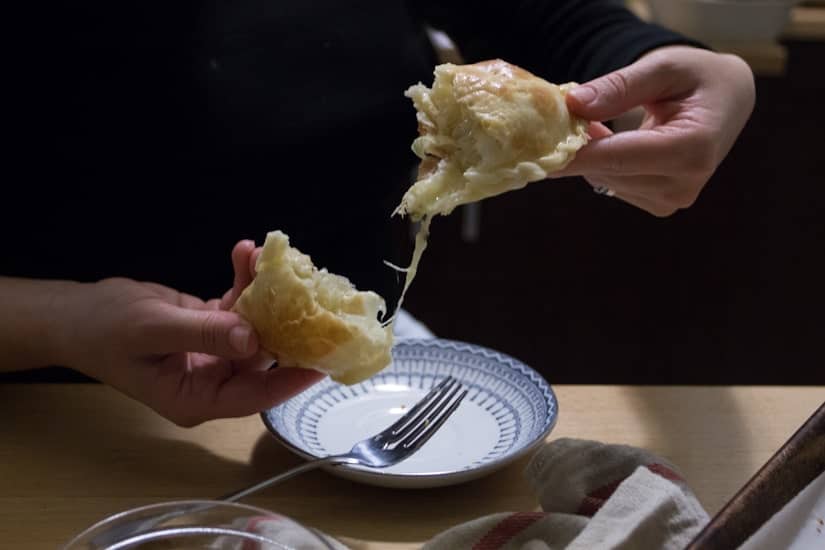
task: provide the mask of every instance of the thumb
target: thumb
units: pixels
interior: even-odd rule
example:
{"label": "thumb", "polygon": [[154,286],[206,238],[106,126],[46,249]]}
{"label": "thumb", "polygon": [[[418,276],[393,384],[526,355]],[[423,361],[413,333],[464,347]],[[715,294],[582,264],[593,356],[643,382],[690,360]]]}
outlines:
{"label": "thumb", "polygon": [[247,358],[258,352],[258,340],[255,332],[248,322],[236,313],[218,310],[199,310],[183,308],[172,305],[166,305],[157,310],[155,319],[145,325],[144,338],[144,345],[154,353],[199,352],[229,358]]}
{"label": "thumb", "polygon": [[603,121],[612,119],[638,106],[655,102],[667,94],[672,87],[672,74],[668,75],[656,64],[643,60],[573,88],[566,95],[567,106],[573,114],[590,121]]}

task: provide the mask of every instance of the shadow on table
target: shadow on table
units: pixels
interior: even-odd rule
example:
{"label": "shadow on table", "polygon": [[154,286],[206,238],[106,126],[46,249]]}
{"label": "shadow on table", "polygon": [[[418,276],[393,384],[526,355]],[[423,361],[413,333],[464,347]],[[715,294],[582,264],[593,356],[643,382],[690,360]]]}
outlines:
{"label": "shadow on table", "polygon": [[[56,392],[60,399],[73,400],[72,406],[56,401],[52,410],[31,414],[30,394],[15,391],[17,386],[0,384],[0,410],[11,423],[0,428],[0,484],[6,494],[48,499],[51,510],[67,518],[54,533],[62,543],[104,517],[140,505],[183,499],[213,499],[301,464],[302,460],[281,446],[261,427],[261,435],[249,450],[249,461],[235,460],[215,454],[198,443],[198,430],[209,431],[209,423],[192,431],[181,430],[159,416],[136,414],[130,408],[142,406],[111,391],[78,394],[84,398]],[[522,476],[526,458],[491,476],[459,486],[422,490],[387,489],[359,484],[321,471],[310,472],[265,491],[244,501],[288,516],[336,536],[371,541],[398,542],[421,542],[456,524],[486,514],[509,510],[524,511],[538,509]],[[7,470],[5,457],[16,457],[16,472]],[[140,425],[128,422],[140,417]],[[33,478],[41,483],[32,487]],[[82,507],[74,499],[83,499]]]}
{"label": "shadow on table", "polygon": [[[540,509],[522,474],[530,457],[526,457],[489,476],[456,486],[426,489],[393,489],[371,486],[344,479],[323,471],[313,471],[269,489],[257,496],[249,499],[251,503],[277,511],[335,536],[371,541],[392,542],[422,542],[455,525],[485,515],[505,511],[530,511]],[[284,455],[292,455],[266,433],[257,442],[252,457],[252,464],[257,471],[265,465],[273,466],[273,472],[285,467]]]}
{"label": "shadow on table", "polygon": [[[255,478],[247,464],[218,456],[193,442],[165,438],[155,432],[179,430],[163,418],[146,416],[140,425],[131,425],[126,421],[136,417],[118,411],[141,406],[122,396],[104,398],[100,393],[85,393],[70,407],[63,403],[55,403],[54,409],[47,414],[31,414],[30,407],[25,401],[30,394],[15,391],[17,386],[0,384],[0,411],[14,427],[3,427],[0,443],[0,457],[5,452],[16,457],[17,468],[25,472],[0,472],[3,489],[10,494],[70,497],[155,497],[157,501],[184,498],[211,498]],[[115,411],[112,399],[122,400]],[[30,485],[33,478],[41,482],[36,486]],[[66,393],[66,400],[74,398]]]}
{"label": "shadow on table", "polygon": [[[746,449],[752,447],[754,434],[750,433],[732,388],[723,386],[711,386],[696,388],[661,386],[652,391],[651,387],[626,387],[624,391],[644,427],[646,444],[641,445],[675,463],[685,477],[687,482],[696,492],[705,496],[702,503],[712,515],[733,493],[720,495],[718,487],[738,488],[761,464],[751,462],[749,456],[727,456],[719,451],[734,449]],[[719,477],[731,472],[730,461],[736,461],[741,466],[736,470],[741,476],[741,480],[726,479]],[[673,457],[679,457],[677,462]]]}

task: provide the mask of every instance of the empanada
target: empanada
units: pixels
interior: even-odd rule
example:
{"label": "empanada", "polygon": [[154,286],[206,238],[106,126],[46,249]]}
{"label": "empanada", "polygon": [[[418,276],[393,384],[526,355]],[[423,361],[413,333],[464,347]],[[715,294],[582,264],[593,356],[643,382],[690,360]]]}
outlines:
{"label": "empanada", "polygon": [[411,148],[421,160],[418,181],[406,192],[396,212],[419,220],[428,215],[451,213],[456,206],[524,187],[527,183],[546,178],[549,173],[565,167],[587,140],[587,122],[571,115],[566,107],[564,94],[576,84],[554,85],[502,60],[493,60],[469,65],[442,64],[436,67],[433,87],[429,88],[420,83],[409,88],[404,94],[413,100],[417,113],[419,135]]}
{"label": "empanada", "polygon": [[345,384],[360,382],[386,367],[391,362],[392,328],[381,324],[379,318],[386,310],[384,300],[373,291],[358,291],[347,278],[315,268],[310,257],[290,246],[288,236],[280,231],[269,232],[257,262],[255,279],[242,293],[233,308],[255,327],[262,347],[274,355],[280,365],[315,369],[330,375],[332,379]]}
{"label": "empanada", "polygon": [[528,183],[546,178],[549,173],[564,168],[574,157],[577,150],[588,142],[587,122],[572,115],[566,107],[565,95],[576,83],[555,85],[504,61],[498,59],[467,65],[443,64],[436,67],[433,87],[429,88],[420,83],[409,88],[404,94],[413,100],[417,113],[419,135],[411,147],[420,160],[418,179],[405,194],[395,212],[421,222],[410,267],[406,269],[406,278],[398,309],[415,275],[419,261],[427,243],[430,221],[437,214],[448,215],[458,206],[524,187]]}
{"label": "empanada", "polygon": [[[438,65],[432,90],[419,83],[406,91],[418,111],[419,134],[412,147],[421,160],[418,181],[407,191],[395,212],[421,222],[412,261],[397,308],[400,308],[424,250],[432,216],[450,214],[457,206],[523,187],[530,182],[545,178],[549,172],[563,168],[587,140],[586,122],[569,115],[563,96],[574,84],[556,86],[504,61],[496,60],[469,65]],[[252,284],[244,290],[233,309],[248,319],[257,330],[263,348],[271,352],[281,365],[316,369],[329,374],[334,380],[348,384],[359,382],[386,367],[391,362],[392,322],[379,322],[385,310],[384,300],[374,292],[358,290],[345,278],[314,267],[310,257],[291,247],[287,236],[278,230],[268,233]]]}

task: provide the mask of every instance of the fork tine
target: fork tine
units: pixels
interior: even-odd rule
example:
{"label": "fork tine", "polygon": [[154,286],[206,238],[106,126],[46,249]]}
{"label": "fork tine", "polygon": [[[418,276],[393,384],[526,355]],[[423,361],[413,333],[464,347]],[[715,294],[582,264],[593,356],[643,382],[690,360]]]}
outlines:
{"label": "fork tine", "polygon": [[454,377],[448,376],[438,384],[432,388],[429,392],[406,413],[398,420],[389,427],[380,433],[378,437],[394,437],[407,426],[412,423],[417,421],[423,414],[427,414],[434,404],[448,387],[451,387],[457,383]]}
{"label": "fork tine", "polygon": [[463,389],[456,399],[450,401],[455,393],[447,399],[441,402],[438,408],[430,415],[414,430],[402,439],[401,447],[407,450],[415,451],[428,441],[441,426],[453,413],[458,407],[468,392],[468,389]]}
{"label": "fork tine", "polygon": [[422,422],[426,422],[428,418],[432,415],[434,410],[442,406],[443,403],[450,401],[461,388],[461,385],[455,380],[451,380],[451,383],[445,386],[442,392],[438,395],[420,412],[408,421],[402,428],[392,431],[390,435],[394,443],[400,441],[405,437],[413,430],[419,426]]}

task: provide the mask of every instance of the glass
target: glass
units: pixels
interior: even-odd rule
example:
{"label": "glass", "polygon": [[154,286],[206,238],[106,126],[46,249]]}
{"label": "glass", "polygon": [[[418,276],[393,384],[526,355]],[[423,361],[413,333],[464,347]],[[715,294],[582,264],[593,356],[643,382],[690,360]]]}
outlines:
{"label": "glass", "polygon": [[178,501],[144,506],[113,515],[91,526],[67,544],[63,550],[78,550],[105,549],[109,550],[138,549],[144,550],[204,548],[224,550],[279,550],[299,548],[309,550],[323,550],[340,548],[335,542],[285,516],[266,510],[242,504],[217,501],[194,501]]}

